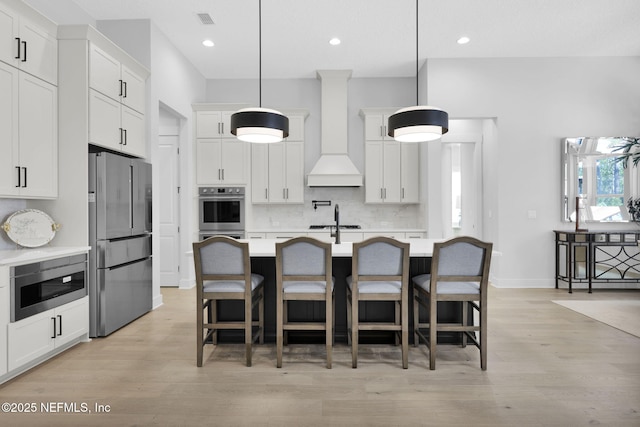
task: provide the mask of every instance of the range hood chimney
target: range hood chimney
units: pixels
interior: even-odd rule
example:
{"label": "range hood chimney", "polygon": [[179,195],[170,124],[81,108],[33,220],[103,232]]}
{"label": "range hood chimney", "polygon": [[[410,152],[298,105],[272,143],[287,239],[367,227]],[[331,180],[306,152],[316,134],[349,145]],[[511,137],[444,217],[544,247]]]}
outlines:
{"label": "range hood chimney", "polygon": [[362,186],[362,175],[348,156],[348,137],[347,82],[351,76],[351,70],[319,70],[316,77],[321,80],[321,156],[307,177],[307,183],[309,187],[357,187]]}

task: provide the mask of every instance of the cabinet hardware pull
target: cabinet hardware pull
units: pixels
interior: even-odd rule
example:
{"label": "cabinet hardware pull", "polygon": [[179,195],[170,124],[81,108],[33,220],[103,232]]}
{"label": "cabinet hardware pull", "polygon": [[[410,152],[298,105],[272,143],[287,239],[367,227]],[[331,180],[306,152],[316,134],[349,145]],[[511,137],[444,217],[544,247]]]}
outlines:
{"label": "cabinet hardware pull", "polygon": [[124,89],[124,93],[123,97],[126,98],[127,98],[127,83],[125,80],[123,83]]}
{"label": "cabinet hardware pull", "polygon": [[218,134],[221,134],[221,124],[219,121],[217,124],[218,132]]}
{"label": "cabinet hardware pull", "polygon": [[51,320],[53,320],[53,336],[50,337],[55,340],[57,328],[56,325],[56,319],[55,317],[51,317]]}
{"label": "cabinet hardware pull", "polygon": [[405,190],[406,189],[402,188],[402,199],[406,198],[405,197]]}
{"label": "cabinet hardware pull", "polygon": [[59,319],[58,332],[58,336],[61,336],[62,334],[62,317],[61,315],[57,315],[58,319]]}
{"label": "cabinet hardware pull", "polygon": [[119,86],[120,84],[119,92],[119,96],[122,97],[123,95],[123,80],[121,79],[119,79]]}
{"label": "cabinet hardware pull", "polygon": [[15,37],[15,39],[17,42],[17,56],[14,57],[14,59],[20,59],[21,57],[21,40],[19,37]]}
{"label": "cabinet hardware pull", "polygon": [[380,188],[380,199],[383,199],[384,198],[383,193],[383,188]]}
{"label": "cabinet hardware pull", "polygon": [[218,169],[218,180],[221,180],[221,169]]}
{"label": "cabinet hardware pull", "polygon": [[288,201],[289,197],[289,192],[287,187],[286,189],[286,198]]}
{"label": "cabinet hardware pull", "polygon": [[222,178],[223,182],[225,179],[225,175],[224,177],[225,173],[225,171],[226,170],[222,169]]}
{"label": "cabinet hardware pull", "polygon": [[127,145],[127,130],[125,129],[123,129],[124,136],[124,140],[123,145]]}
{"label": "cabinet hardware pull", "polygon": [[221,128],[221,130],[220,134],[224,134],[224,122],[222,122],[221,124],[220,122]]}
{"label": "cabinet hardware pull", "polygon": [[119,144],[122,145],[123,143],[123,128],[120,127],[119,129],[120,131],[120,140]]}
{"label": "cabinet hardware pull", "polygon": [[268,200],[268,190],[269,189],[265,188],[265,200]]}
{"label": "cabinet hardware pull", "polygon": [[26,188],[27,186],[27,167],[22,167],[22,168],[24,172],[24,182],[22,186],[22,188]]}
{"label": "cabinet hardware pull", "polygon": [[22,41],[22,44],[24,48],[24,59],[23,57],[22,62],[27,62],[27,43],[26,41]]}
{"label": "cabinet hardware pull", "polygon": [[14,187],[19,188],[21,187],[21,168],[18,166],[14,167],[17,169],[18,175],[18,184]]}

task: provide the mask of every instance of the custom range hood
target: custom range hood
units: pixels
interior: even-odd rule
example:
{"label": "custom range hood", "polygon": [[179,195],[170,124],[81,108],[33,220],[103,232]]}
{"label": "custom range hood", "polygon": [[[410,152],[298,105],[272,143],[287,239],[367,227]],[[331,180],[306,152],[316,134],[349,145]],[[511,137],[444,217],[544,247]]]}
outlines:
{"label": "custom range hood", "polygon": [[321,80],[321,156],[307,177],[307,186],[312,187],[357,187],[362,186],[362,175],[348,156],[348,139],[347,82],[351,76],[351,70],[319,70],[316,77]]}

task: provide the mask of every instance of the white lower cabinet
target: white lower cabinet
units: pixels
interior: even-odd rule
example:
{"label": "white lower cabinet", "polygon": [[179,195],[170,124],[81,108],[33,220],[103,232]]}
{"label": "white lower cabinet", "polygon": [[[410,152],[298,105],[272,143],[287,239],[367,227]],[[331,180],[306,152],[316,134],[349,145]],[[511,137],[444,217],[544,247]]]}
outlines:
{"label": "white lower cabinet", "polygon": [[387,237],[395,239],[404,239],[405,237],[405,233],[403,232],[364,232],[363,235],[363,239],[367,239],[380,236]]}
{"label": "white lower cabinet", "polygon": [[88,296],[64,305],[13,323],[9,323],[7,330],[8,366],[9,371],[16,369],[87,333],[89,325],[88,316]]}
{"label": "white lower cabinet", "polygon": [[269,232],[265,233],[267,239],[288,239],[292,238],[306,235],[306,233],[292,232],[286,232],[282,231],[284,232]]}

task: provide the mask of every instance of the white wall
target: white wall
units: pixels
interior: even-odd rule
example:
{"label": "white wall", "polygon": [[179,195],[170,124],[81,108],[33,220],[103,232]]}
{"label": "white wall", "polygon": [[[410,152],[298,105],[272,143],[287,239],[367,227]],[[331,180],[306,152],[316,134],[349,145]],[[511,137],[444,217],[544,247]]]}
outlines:
{"label": "white wall", "polygon": [[[583,135],[605,136],[640,135],[640,58],[576,58],[429,60],[429,102],[445,109],[452,118],[496,118],[496,145],[488,147],[485,156],[490,174],[485,188],[486,210],[491,209],[492,217],[486,227],[491,231],[496,249],[502,252],[500,274],[496,282],[501,287],[552,287],[555,259],[552,229],[572,229],[572,225],[560,222],[560,142],[563,137]],[[535,211],[536,219],[528,219],[528,211]]]}

